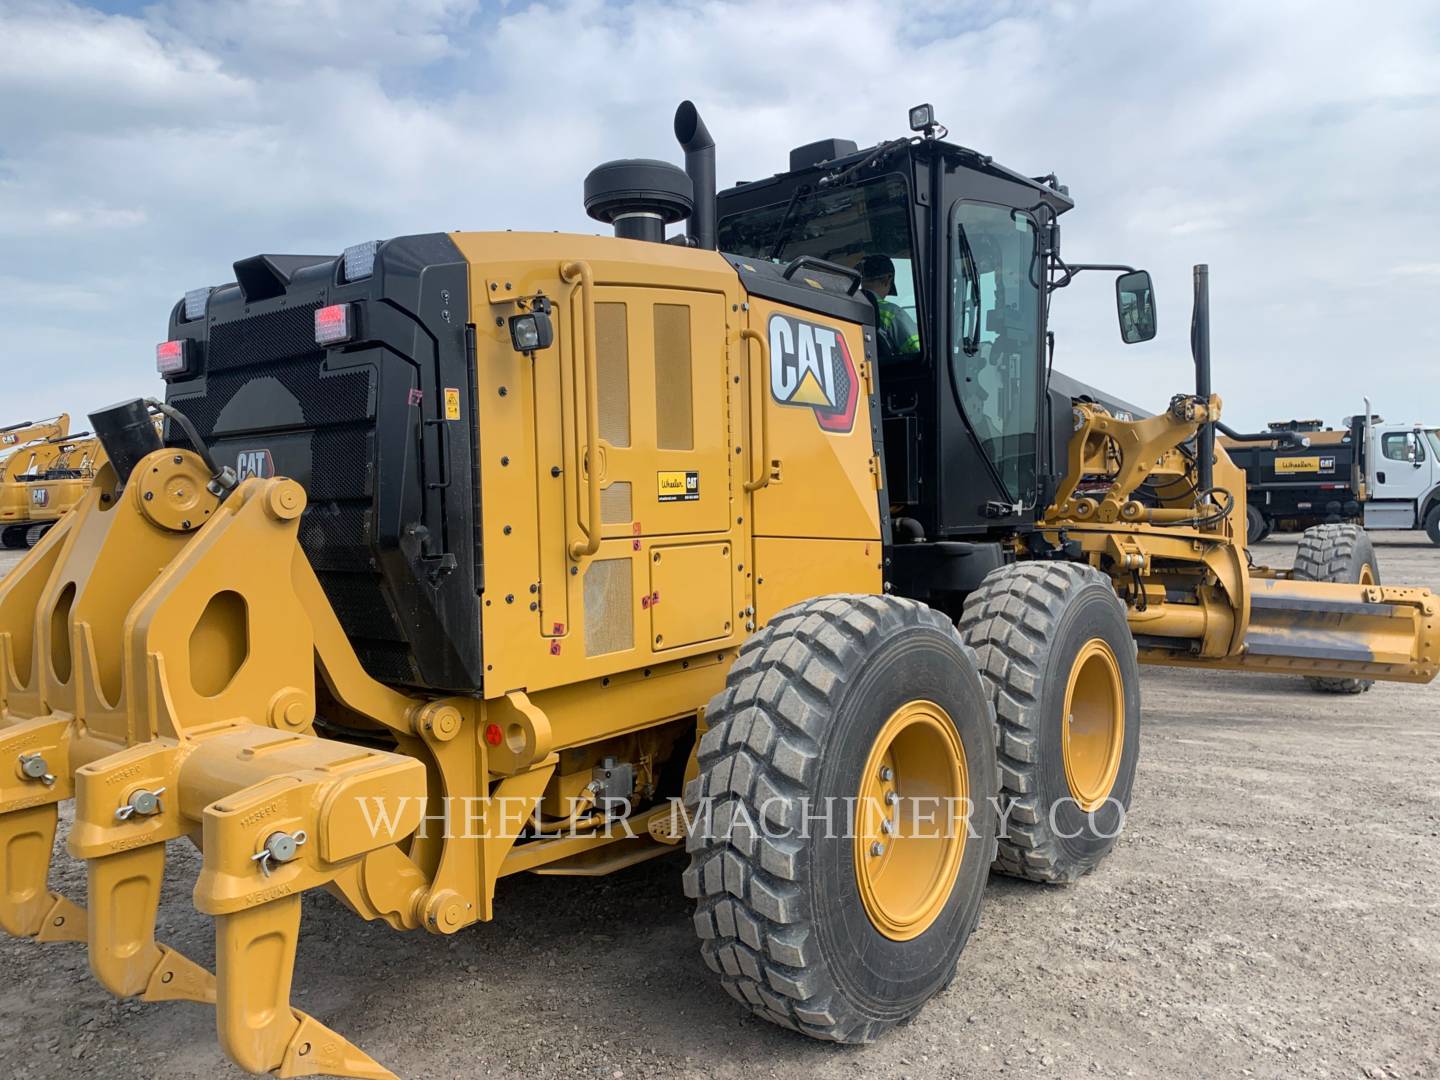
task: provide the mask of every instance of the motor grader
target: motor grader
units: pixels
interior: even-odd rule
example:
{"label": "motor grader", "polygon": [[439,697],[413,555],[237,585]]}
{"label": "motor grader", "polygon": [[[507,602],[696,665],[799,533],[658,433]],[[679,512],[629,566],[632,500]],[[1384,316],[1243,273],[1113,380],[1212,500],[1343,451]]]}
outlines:
{"label": "motor grader", "polygon": [[[913,136],[863,151],[836,141],[797,150],[788,173],[715,196],[713,141],[688,101],[675,116],[687,169],[636,159],[600,165],[585,181],[585,208],[616,236],[450,232],[361,243],[334,257],[258,255],[234,263],[234,282],[186,294],[157,353],[165,400],[123,402],[90,415],[109,460],[80,502],[0,585],[0,845],[0,924],[13,935],[87,943],[93,973],[115,995],[213,1002],[223,1051],[251,1073],[392,1076],[344,1037],[290,1004],[303,894],[324,887],[361,917],[444,935],[491,918],[511,874],[601,875],[686,847],[699,951],[726,991],[764,1018],[821,1039],[863,1043],[911,1017],[952,979],[992,868],[1042,881],[1072,881],[1108,852],[1130,799],[1140,730],[1137,660],[1351,679],[1430,680],[1440,655],[1435,597],[1371,580],[1323,584],[1248,565],[1242,483],[1214,439],[1204,290],[1195,325],[1198,386],[1149,419],[1049,388],[1046,317],[1052,294],[1082,268],[1060,258],[1058,218],[1072,203],[1055,178],[1030,179],[943,138],[922,109]],[[184,837],[203,852],[193,901],[216,925],[213,973],[155,938],[166,843]],[[74,798],[67,848],[87,866],[85,908],[47,886],[60,803]],[[1122,267],[1118,311],[1127,341],[1156,330],[1149,277]]]}
{"label": "motor grader", "polygon": [[33,496],[28,485],[55,462],[61,455],[64,442],[68,437],[70,419],[67,413],[42,421],[27,421],[0,429],[0,545],[10,549],[26,547]]}

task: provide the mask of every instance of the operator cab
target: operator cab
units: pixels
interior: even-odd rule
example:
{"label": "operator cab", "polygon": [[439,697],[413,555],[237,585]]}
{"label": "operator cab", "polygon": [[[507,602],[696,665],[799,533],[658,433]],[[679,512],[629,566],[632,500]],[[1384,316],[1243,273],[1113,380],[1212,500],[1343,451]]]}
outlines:
{"label": "operator cab", "polygon": [[1148,274],[1127,267],[1067,266],[1059,257],[1058,217],[1074,204],[1055,177],[1031,178],[1002,167],[987,156],[946,141],[927,106],[911,112],[914,135],[861,150],[845,140],[829,140],[792,151],[789,171],[761,181],[740,184],[718,195],[718,249],[727,254],[785,264],[808,256],[807,272],[815,274],[817,258],[858,283],[875,308],[887,484],[897,543],[982,539],[1032,528],[1048,504],[1063,466],[1072,408],[1070,394],[1049,389],[1046,318],[1049,294],[1082,268],[1124,271],[1116,286],[1123,341],[1144,341],[1155,335],[1154,297]]}

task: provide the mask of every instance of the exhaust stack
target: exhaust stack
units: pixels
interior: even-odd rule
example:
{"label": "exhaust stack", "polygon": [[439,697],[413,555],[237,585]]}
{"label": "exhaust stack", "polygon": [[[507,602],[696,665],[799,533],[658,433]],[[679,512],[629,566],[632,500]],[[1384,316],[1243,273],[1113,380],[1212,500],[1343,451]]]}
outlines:
{"label": "exhaust stack", "polygon": [[685,153],[685,170],[692,182],[694,205],[688,221],[687,232],[692,247],[713,250],[717,247],[716,227],[717,221],[716,195],[715,143],[693,102],[686,99],[677,109],[674,120],[674,133]]}

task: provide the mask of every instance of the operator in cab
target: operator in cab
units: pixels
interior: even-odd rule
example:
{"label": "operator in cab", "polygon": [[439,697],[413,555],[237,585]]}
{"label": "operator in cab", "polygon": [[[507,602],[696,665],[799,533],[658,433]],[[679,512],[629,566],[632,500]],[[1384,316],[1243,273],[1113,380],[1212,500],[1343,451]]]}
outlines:
{"label": "operator in cab", "polygon": [[895,268],[891,257],[881,254],[869,254],[862,259],[857,268],[862,277],[862,288],[873,296],[877,311],[877,328],[882,359],[919,356],[921,343],[917,325],[909,313],[888,298],[896,294],[894,283]]}

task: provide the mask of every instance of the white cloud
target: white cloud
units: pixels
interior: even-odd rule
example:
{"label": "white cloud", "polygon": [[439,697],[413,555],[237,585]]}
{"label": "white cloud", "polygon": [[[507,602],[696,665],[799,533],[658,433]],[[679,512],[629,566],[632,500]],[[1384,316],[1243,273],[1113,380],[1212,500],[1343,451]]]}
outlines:
{"label": "white cloud", "polygon": [[1286,3],[897,3],[881,0],[782,6],[755,0],[513,2],[337,0],[162,0],[130,16],[68,4],[0,3],[0,247],[9,256],[0,290],[0,364],[17,365],[42,352],[68,375],[9,384],[4,409],[17,414],[85,408],[151,386],[150,357],[174,300],[189,287],[228,279],[230,262],[258,251],[336,251],[356,239],[454,228],[602,230],[579,207],[583,175],[604,158],[677,155],[668,120],[679,99],[693,96],[717,138],[722,183],[784,169],[789,147],[831,135],[871,143],[901,132],[908,105],[931,100],[957,140],[1030,175],[1057,171],[1079,202],[1064,224],[1070,257],[1150,266],[1160,287],[1162,338],[1128,350],[1117,343],[1109,280],[1080,280],[1054,302],[1060,367],[1156,407],[1187,384],[1190,264],[1206,260],[1213,270],[1216,382],[1237,427],[1300,414],[1340,419],[1362,394],[1440,419],[1440,330],[1428,315],[1440,179],[1440,17],[1432,5],[1395,3],[1375,8]]}

